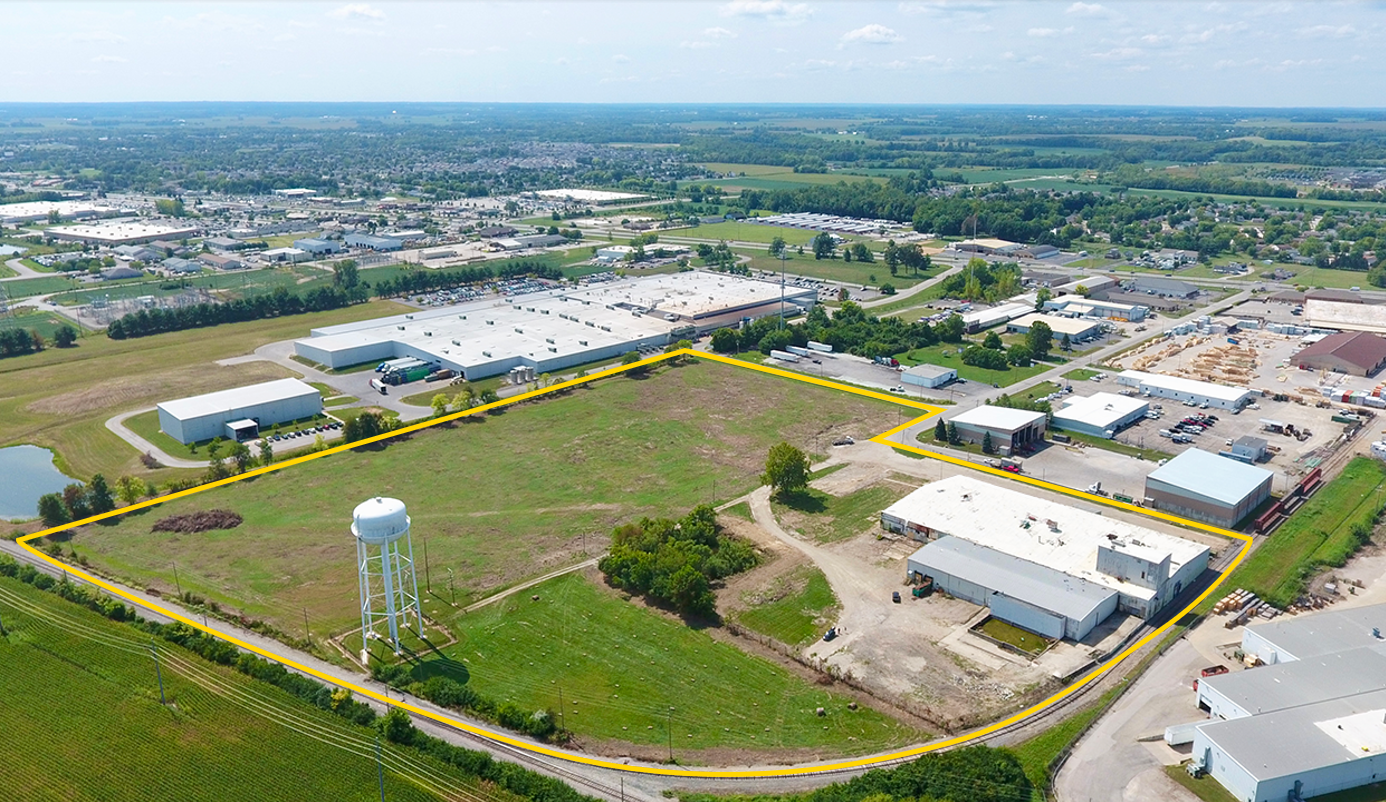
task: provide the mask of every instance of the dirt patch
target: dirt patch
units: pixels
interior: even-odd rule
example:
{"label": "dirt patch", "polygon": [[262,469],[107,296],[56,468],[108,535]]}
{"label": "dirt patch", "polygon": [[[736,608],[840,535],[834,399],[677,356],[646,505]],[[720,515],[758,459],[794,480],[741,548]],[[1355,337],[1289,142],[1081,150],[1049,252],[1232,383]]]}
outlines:
{"label": "dirt patch", "polygon": [[27,406],[26,411],[35,413],[68,416],[75,416],[105,409],[127,409],[154,402],[211,392],[222,389],[294,376],[288,369],[270,362],[255,362],[228,366],[206,366],[193,370],[181,369],[107,379],[73,391],[37,400]]}
{"label": "dirt patch", "polygon": [[208,510],[182,515],[171,516],[156,521],[150,529],[155,532],[192,533],[232,529],[240,525],[243,521],[242,516],[230,510]]}

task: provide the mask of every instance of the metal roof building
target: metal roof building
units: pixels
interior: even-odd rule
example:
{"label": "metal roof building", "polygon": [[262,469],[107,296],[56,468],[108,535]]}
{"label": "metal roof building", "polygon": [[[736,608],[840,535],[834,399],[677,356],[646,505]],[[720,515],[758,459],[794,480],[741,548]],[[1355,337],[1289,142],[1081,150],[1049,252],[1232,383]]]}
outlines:
{"label": "metal roof building", "polygon": [[1371,376],[1386,366],[1386,339],[1371,333],[1358,331],[1334,334],[1323,338],[1297,353],[1294,358],[1300,369],[1325,370],[1354,375]]}
{"label": "metal roof building", "polygon": [[[322,397],[318,390],[296,378],[273,381],[160,403],[157,407],[161,430],[185,444],[205,441],[220,437],[236,439],[237,435],[228,425],[234,422],[253,421],[260,428],[280,423],[314,417],[322,412]],[[244,440],[244,427],[236,427]]]}
{"label": "metal roof building", "polygon": [[936,588],[951,595],[991,609],[993,616],[1048,638],[1080,640],[1116,610],[1118,598],[1116,591],[1081,578],[1069,576],[1055,569],[1000,552],[961,538],[943,536],[922,547],[907,559],[908,572],[932,577]]}
{"label": "metal roof building", "polygon": [[1158,509],[1195,520],[1227,528],[1233,527],[1270,496],[1273,474],[1269,471],[1197,449],[1190,448],[1147,476],[1145,484],[1146,503]]}
{"label": "metal roof building", "polygon": [[1362,331],[1386,334],[1386,305],[1379,305],[1327,300],[1305,297],[1303,315],[1306,325],[1317,328],[1354,331]]}
{"label": "metal roof building", "polygon": [[902,383],[929,388],[936,388],[955,380],[957,376],[956,369],[925,363],[913,367],[901,372],[900,376]]}
{"label": "metal roof building", "polygon": [[961,439],[973,443],[982,443],[989,433],[994,447],[1006,453],[1018,446],[1042,440],[1047,424],[1047,416],[1041,412],[987,405],[983,405],[962,413],[951,419]]}
{"label": "metal roof building", "polygon": [[1149,407],[1148,402],[1136,398],[1110,393],[1100,392],[1091,396],[1072,398],[1062,409],[1053,412],[1053,425],[1058,428],[1110,439],[1122,428],[1143,418]]}
{"label": "metal roof building", "polygon": [[[1082,580],[1117,593],[1116,608],[1143,617],[1151,616],[1190,585],[1207,567],[1209,548],[1203,544],[992,484],[967,476],[955,476],[923,486],[881,512],[882,527],[925,542],[948,535],[1051,570],[1064,577]],[[1072,611],[1050,610],[1067,616]]]}
{"label": "metal roof building", "polygon": [[1103,322],[1097,319],[1081,317],[1069,317],[1035,312],[1031,312],[1009,322],[1006,327],[1008,332],[1025,333],[1037,322],[1043,322],[1050,327],[1055,339],[1061,340],[1064,335],[1068,335],[1071,341],[1083,341],[1096,336],[1101,332]]}
{"label": "metal roof building", "polygon": [[1202,404],[1221,409],[1236,409],[1248,404],[1255,394],[1250,389],[1222,385],[1174,376],[1131,370],[1126,370],[1117,375],[1117,383],[1135,388],[1144,395]]}
{"label": "metal roof building", "polygon": [[1365,646],[1382,644],[1380,634],[1386,634],[1386,603],[1362,607],[1333,610],[1304,616],[1279,618],[1273,622],[1248,626],[1243,632],[1242,647],[1245,654],[1258,656],[1262,662],[1272,665],[1280,663],[1306,659],[1320,655]]}

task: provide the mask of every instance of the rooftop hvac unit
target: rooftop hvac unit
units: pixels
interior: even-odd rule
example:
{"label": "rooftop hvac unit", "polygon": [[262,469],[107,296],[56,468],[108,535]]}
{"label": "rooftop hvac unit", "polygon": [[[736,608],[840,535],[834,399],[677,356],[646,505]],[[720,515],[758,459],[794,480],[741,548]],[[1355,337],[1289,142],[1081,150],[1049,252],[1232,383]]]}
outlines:
{"label": "rooftop hvac unit", "polygon": [[547,315],[550,314],[550,310],[546,309],[542,309],[540,310],[541,314]]}
{"label": "rooftop hvac unit", "polygon": [[494,325],[494,321],[492,320],[487,320],[486,323],[486,325]]}
{"label": "rooftop hvac unit", "polygon": [[557,348],[553,346],[551,346],[547,348],[550,352],[557,353]]}
{"label": "rooftop hvac unit", "polygon": [[459,346],[460,348],[460,341],[456,340],[452,340],[452,344],[455,346]]}
{"label": "rooftop hvac unit", "polygon": [[588,345],[588,341],[586,340],[580,340],[578,341],[581,346],[586,346]]}
{"label": "rooftop hvac unit", "polygon": [[424,334],[426,337],[430,337],[434,334],[430,331],[425,331]]}
{"label": "rooftop hvac unit", "polygon": [[526,307],[526,311],[533,312],[535,311],[535,307]]}
{"label": "rooftop hvac unit", "polygon": [[465,320],[468,318],[467,317],[464,313],[463,315],[459,315],[459,319]]}
{"label": "rooftop hvac unit", "polygon": [[414,315],[412,314],[406,314],[405,317],[410,320],[414,319]]}
{"label": "rooftop hvac unit", "polygon": [[521,328],[517,327],[514,330],[516,333],[523,334],[523,330]]}
{"label": "rooftop hvac unit", "polygon": [[492,356],[491,352],[487,351],[482,351],[483,356],[489,358]]}
{"label": "rooftop hvac unit", "polygon": [[595,327],[595,323],[594,322],[589,320],[585,322],[585,325]]}
{"label": "rooftop hvac unit", "polygon": [[555,342],[553,338],[546,338],[546,342],[550,344],[554,344],[554,342]]}
{"label": "rooftop hvac unit", "polygon": [[403,325],[398,325],[397,328],[398,330],[403,331],[405,330],[405,326]]}

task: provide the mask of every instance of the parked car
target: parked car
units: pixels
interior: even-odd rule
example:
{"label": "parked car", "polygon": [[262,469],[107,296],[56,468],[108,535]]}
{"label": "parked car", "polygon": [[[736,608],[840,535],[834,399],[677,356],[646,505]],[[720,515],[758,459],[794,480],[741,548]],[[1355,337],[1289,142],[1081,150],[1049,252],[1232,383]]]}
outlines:
{"label": "parked car", "polygon": [[897,604],[901,603],[901,597],[900,592],[896,591],[892,593],[892,602]]}

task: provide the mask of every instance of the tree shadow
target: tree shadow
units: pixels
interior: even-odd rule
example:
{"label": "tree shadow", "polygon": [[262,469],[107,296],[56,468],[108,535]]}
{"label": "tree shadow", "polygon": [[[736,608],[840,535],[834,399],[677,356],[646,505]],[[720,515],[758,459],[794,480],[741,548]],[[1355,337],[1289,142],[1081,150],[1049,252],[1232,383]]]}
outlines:
{"label": "tree shadow", "polygon": [[444,677],[463,685],[467,684],[470,679],[470,671],[464,663],[439,654],[438,658],[420,660],[410,669],[409,674],[414,681],[423,682],[434,677]]}
{"label": "tree shadow", "polygon": [[808,514],[819,514],[827,511],[826,496],[820,493],[814,493],[808,490],[803,490],[790,493],[781,493],[776,496],[776,500],[793,510]]}

